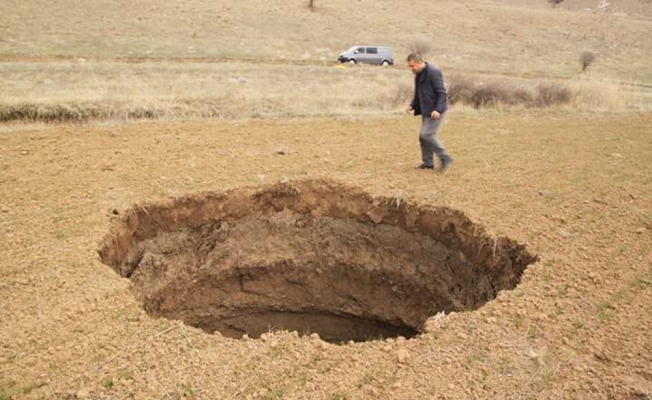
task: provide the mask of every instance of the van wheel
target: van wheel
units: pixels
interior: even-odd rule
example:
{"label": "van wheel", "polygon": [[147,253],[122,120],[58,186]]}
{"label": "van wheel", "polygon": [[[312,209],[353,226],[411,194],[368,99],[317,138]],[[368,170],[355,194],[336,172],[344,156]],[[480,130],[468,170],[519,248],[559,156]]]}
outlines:
{"label": "van wheel", "polygon": [[388,66],[389,64],[390,63],[386,60],[383,60],[381,64],[383,66]]}
{"label": "van wheel", "polygon": [[356,64],[356,60],[354,59],[350,59],[349,62],[351,64]]}

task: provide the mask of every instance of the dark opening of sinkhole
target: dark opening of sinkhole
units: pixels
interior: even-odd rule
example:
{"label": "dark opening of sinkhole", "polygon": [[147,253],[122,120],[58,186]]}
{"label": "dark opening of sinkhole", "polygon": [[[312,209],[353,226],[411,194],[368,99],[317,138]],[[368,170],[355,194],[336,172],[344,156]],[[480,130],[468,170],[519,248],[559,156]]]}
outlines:
{"label": "dark opening of sinkhole", "polygon": [[329,181],[299,181],[285,184],[187,196],[165,203],[138,205],[118,216],[99,250],[101,260],[121,275],[130,279],[134,293],[150,315],[182,320],[187,324],[232,338],[255,337],[272,330],[297,331],[301,335],[316,333],[324,340],[332,342],[362,341],[401,336],[413,337],[421,331],[426,320],[439,312],[474,310],[496,297],[499,291],[516,287],[526,267],[537,259],[523,246],[508,238],[493,238],[459,211],[448,208],[423,205],[388,197],[373,197],[360,190]]}

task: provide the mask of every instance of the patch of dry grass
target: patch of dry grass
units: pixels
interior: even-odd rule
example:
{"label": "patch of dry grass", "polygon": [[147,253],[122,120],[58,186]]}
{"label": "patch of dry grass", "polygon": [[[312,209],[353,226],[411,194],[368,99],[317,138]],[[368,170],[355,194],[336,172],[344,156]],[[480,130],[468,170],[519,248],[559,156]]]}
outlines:
{"label": "patch of dry grass", "polygon": [[[0,71],[6,79],[0,80],[0,121],[64,121],[199,118],[224,118],[229,119],[321,116],[374,116],[400,113],[413,98],[413,76],[405,69],[364,66],[331,66],[236,63],[186,63],[164,62],[132,63],[108,62],[48,62],[36,63],[14,62],[0,64]],[[620,85],[604,80],[543,81],[538,79],[519,79],[506,77],[454,74],[445,76],[451,103],[468,105],[474,108],[510,107],[529,108],[560,106],[586,110],[603,109],[618,111],[629,108]]]}
{"label": "patch of dry grass", "polygon": [[575,107],[596,110],[621,110],[625,108],[640,108],[644,109],[649,107],[644,97],[647,91],[634,89],[632,92],[627,84],[620,84],[613,82],[598,80],[588,81],[575,81],[570,84],[570,88],[572,92],[571,104]]}
{"label": "patch of dry grass", "polygon": [[397,85],[411,89],[412,78],[408,72],[397,69],[363,66],[337,68],[330,66],[302,66],[263,64],[155,63],[132,64],[125,63],[7,63],[0,65],[0,69],[8,79],[0,81],[0,121],[23,120],[57,121],[97,119],[168,118],[184,117],[243,118],[332,115],[375,115],[403,107],[403,103],[391,96]]}
{"label": "patch of dry grass", "polygon": [[452,104],[463,104],[477,109],[481,108],[502,107],[542,108],[553,107],[565,107],[574,109],[598,111],[606,110],[616,112],[638,107],[646,107],[643,99],[625,91],[626,86],[615,82],[588,79],[582,80],[555,81],[549,80],[522,80],[492,77],[488,79],[466,75],[452,74],[448,79],[448,89],[449,99]]}

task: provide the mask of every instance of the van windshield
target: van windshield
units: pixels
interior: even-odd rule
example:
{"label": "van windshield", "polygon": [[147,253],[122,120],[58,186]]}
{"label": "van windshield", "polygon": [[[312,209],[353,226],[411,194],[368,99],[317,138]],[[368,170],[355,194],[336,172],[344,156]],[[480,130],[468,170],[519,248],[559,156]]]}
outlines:
{"label": "van windshield", "polygon": [[355,46],[346,51],[348,52],[346,53],[353,54],[357,54],[361,53],[364,54],[365,52],[365,47]]}

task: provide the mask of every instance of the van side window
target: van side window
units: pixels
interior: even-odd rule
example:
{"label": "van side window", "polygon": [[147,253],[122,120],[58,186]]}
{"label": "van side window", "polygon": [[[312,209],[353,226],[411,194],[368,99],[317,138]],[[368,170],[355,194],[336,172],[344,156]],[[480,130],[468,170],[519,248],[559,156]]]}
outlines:
{"label": "van side window", "polygon": [[363,54],[365,53],[365,49],[361,47],[362,48],[357,48],[354,53],[357,54]]}
{"label": "van side window", "polygon": [[365,50],[367,50],[367,54],[378,54],[378,50],[379,49],[370,47]]}

